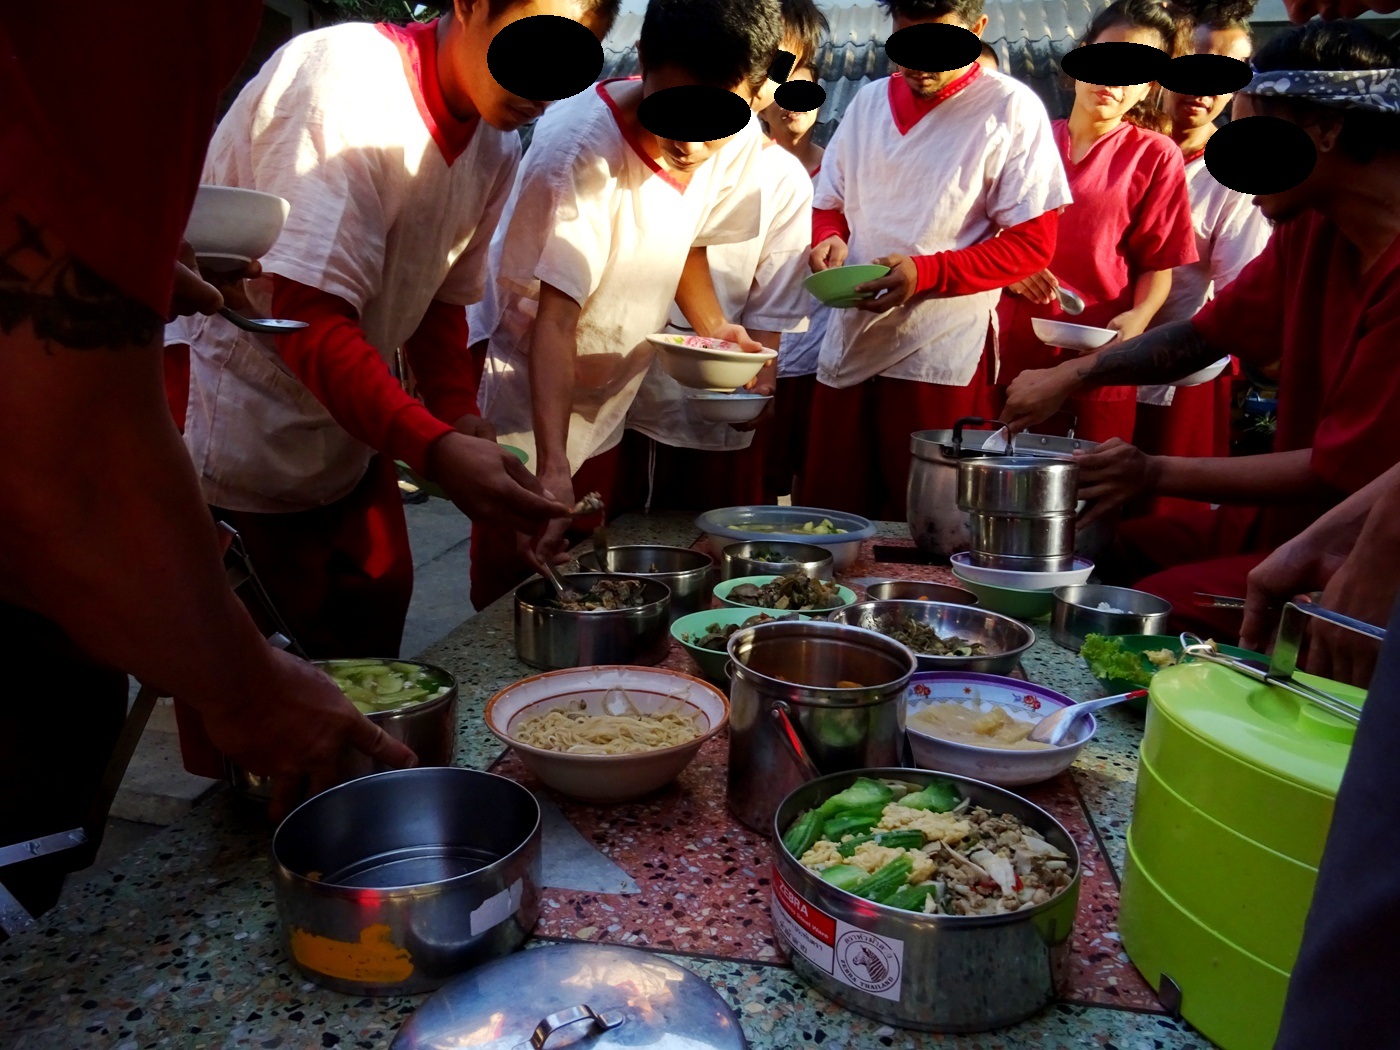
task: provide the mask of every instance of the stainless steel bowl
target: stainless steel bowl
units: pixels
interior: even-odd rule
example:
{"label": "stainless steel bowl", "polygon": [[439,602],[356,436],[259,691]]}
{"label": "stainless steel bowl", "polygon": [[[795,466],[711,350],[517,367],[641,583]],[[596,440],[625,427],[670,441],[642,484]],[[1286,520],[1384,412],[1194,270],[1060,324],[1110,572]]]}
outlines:
{"label": "stainless steel bowl", "polygon": [[980,642],[987,648],[989,656],[937,656],[914,652],[920,670],[971,671],[1001,675],[1010,674],[1019,664],[1021,657],[1035,642],[1033,629],[1010,617],[980,608],[924,601],[868,601],[844,608],[828,616],[829,621],[876,631],[892,619],[911,619],[929,625],[941,638],[956,636],[971,642]]}
{"label": "stainless steel bowl", "polygon": [[[968,514],[970,549],[975,557],[986,556],[1017,559],[1062,560],[1067,563],[1074,555],[1076,519],[1074,513],[1031,517],[974,512]],[[1069,565],[1065,564],[1043,571],[1056,571]]]}
{"label": "stainless steel bowl", "polygon": [[1077,485],[1077,463],[1031,456],[1008,456],[988,455],[978,458],[961,460],[957,465],[957,507],[968,512],[1035,517],[1073,513],[1078,502]]}
{"label": "stainless steel bowl", "polygon": [[[517,655],[527,665],[544,670],[611,664],[656,665],[668,656],[671,589],[657,580],[642,578],[644,605],[629,609],[577,612],[558,608],[553,587],[544,579],[530,580],[516,590],[514,615]],[[582,573],[564,577],[573,588],[583,593],[602,580],[638,579],[614,574]]]}
{"label": "stainless steel bowl", "polygon": [[969,551],[969,559],[973,565],[983,568],[1029,573],[1049,573],[1070,571],[1074,566],[1075,554],[1050,557],[1016,557]]}
{"label": "stainless steel bowl", "polygon": [[[872,768],[825,776],[795,789],[779,806],[772,824],[776,874],[772,906],[777,934],[798,976],[836,1003],[885,1024],[928,1031],[973,1032],[1006,1027],[1040,1012],[1064,985],[1081,882],[1079,853],[1068,831],[1049,814],[1008,791],[974,780],[903,768]],[[947,916],[925,915],[874,904],[834,887],[803,866],[781,844],[781,836],[800,815],[853,783],[857,777],[901,780],[921,787],[933,780],[949,780],[976,805],[1017,817],[1068,857],[1073,875],[1070,885],[1046,903],[1009,914],[990,916]],[[828,946],[804,929],[800,916],[808,916],[807,929],[835,928],[834,944]],[[825,952],[847,977],[846,981],[810,958]]]}
{"label": "stainless steel bowl", "polygon": [[580,557],[579,564],[586,571],[623,574],[655,580],[666,585],[671,590],[670,623],[691,612],[697,612],[709,606],[715,579],[715,564],[708,553],[680,547],[639,545],[625,545],[607,548],[601,563],[596,553],[591,552]]}
{"label": "stainless steel bowl", "polygon": [[[449,684],[448,692],[441,697],[402,709],[371,713],[366,716],[391,737],[404,743],[416,753],[419,767],[452,766],[457,740],[457,714],[459,691],[455,677],[441,666],[413,660],[394,660],[398,662],[426,668],[445,679]],[[271,778],[251,773],[231,761],[226,760],[226,771],[231,784],[243,797],[266,804],[272,797]],[[373,762],[365,756],[357,756],[347,779],[388,771],[393,767]],[[316,666],[324,670],[338,661],[314,661]]]}
{"label": "stainless steel bowl", "polygon": [[[1146,634],[1162,634],[1172,612],[1172,605],[1160,597],[1128,588],[1088,584],[1057,588],[1054,592],[1055,601],[1050,632],[1056,643],[1077,653],[1090,632],[1105,635]],[[1123,612],[1110,612],[1096,608],[1101,602]]]}
{"label": "stainless steel bowl", "polygon": [[866,585],[865,590],[868,599],[872,601],[928,601],[956,605],[976,606],[980,600],[971,591],[952,585],[903,580],[899,581],[892,580]]}
{"label": "stainless steel bowl", "polygon": [[409,995],[429,991],[479,962],[510,953],[524,942],[539,916],[542,828],[539,805],[528,790],[503,776],[451,767],[401,770],[358,779],[315,796],[290,814],[273,835],[273,875],[285,949],[304,974],[323,987],[354,995]]}
{"label": "stainless steel bowl", "polygon": [[[747,541],[728,545],[723,548],[720,566],[720,582],[743,577],[766,575],[786,575],[802,572],[814,579],[827,581],[834,579],[834,560],[832,554],[823,548],[808,544],[777,541]],[[757,556],[775,554],[782,556],[779,560]]]}

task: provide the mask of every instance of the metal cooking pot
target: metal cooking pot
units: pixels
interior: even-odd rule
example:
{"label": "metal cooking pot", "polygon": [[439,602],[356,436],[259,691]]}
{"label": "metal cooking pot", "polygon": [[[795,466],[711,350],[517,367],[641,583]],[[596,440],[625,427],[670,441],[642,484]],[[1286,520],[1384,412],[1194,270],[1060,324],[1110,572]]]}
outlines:
{"label": "metal cooking pot", "polygon": [[[418,758],[417,767],[450,766],[455,755],[459,690],[455,676],[439,666],[415,660],[397,660],[397,662],[428,668],[449,682],[448,692],[433,700],[401,709],[370,713],[366,716],[391,737],[409,746]],[[233,788],[245,798],[262,803],[270,802],[272,795],[271,778],[254,774],[225,759],[226,774]],[[349,779],[387,771],[395,767],[373,762],[366,756],[356,756]],[[314,661],[315,666],[324,669],[338,661]]]}
{"label": "metal cooking pot", "polygon": [[[962,433],[960,447],[954,448],[954,430],[928,430],[911,434],[912,461],[908,489],[908,519],[912,538],[920,549],[944,557],[970,549],[971,541],[966,512],[957,507],[959,458],[984,457],[981,445],[996,432],[989,430]],[[1076,450],[1092,450],[1097,444],[1073,438],[1020,433],[1015,440],[1017,455],[1069,457]],[[1115,522],[1111,516],[1076,532],[1075,552],[1097,561],[1101,560],[1111,542]]]}
{"label": "metal cooking pot", "polygon": [[[517,655],[524,663],[541,670],[615,664],[654,665],[663,661],[670,651],[669,624],[671,589],[656,579],[643,579],[643,605],[635,608],[581,612],[565,610],[556,605],[556,595],[549,581],[538,579],[530,580],[515,591],[514,614]],[[570,586],[583,593],[602,580],[635,579],[639,577],[584,573],[565,576]]]}
{"label": "metal cooking pot", "polygon": [[909,681],[917,666],[915,656],[903,645],[874,631],[822,621],[781,621],[738,631],[729,640],[731,686],[728,779],[728,799],[731,810],[746,825],[766,835],[781,799],[805,782],[825,774],[871,765],[893,765],[898,761],[902,728],[902,702]]}
{"label": "metal cooking pot", "polygon": [[409,995],[431,990],[472,966],[515,950],[525,941],[539,916],[542,828],[540,807],[527,788],[494,774],[450,767],[409,769],[373,775],[332,788],[302,804],[276,829],[272,845],[275,889],[285,948],[300,970],[323,987],[354,995]]}
{"label": "metal cooking pot", "polygon": [[[776,542],[747,541],[728,545],[722,549],[720,571],[721,581],[752,576],[772,575],[779,576],[801,572],[813,579],[827,581],[834,579],[834,558],[830,551],[818,546],[784,541]],[[770,560],[773,555],[780,555],[782,560]]]}
{"label": "metal cooking pot", "polygon": [[1063,571],[1072,568],[1076,522],[1074,513],[1031,517],[987,514],[973,511],[967,515],[970,537],[970,552],[973,563],[989,568],[1018,569],[1032,571]]}
{"label": "metal cooking pot", "polygon": [[[799,787],[780,804],[770,828],[775,840],[773,912],[775,930],[799,977],[839,1004],[885,1024],[928,1031],[969,1032],[1002,1028],[1034,1015],[1053,999],[1065,980],[1080,888],[1080,857],[1071,836],[1051,815],[1008,791],[974,780],[912,769],[873,768],[824,777]],[[974,804],[1018,818],[1068,857],[1073,876],[1070,885],[1046,903],[1011,913],[989,916],[926,915],[877,905],[834,887],[803,866],[781,844],[781,836],[800,815],[852,784],[858,776],[905,781],[922,787],[934,780],[949,780]]]}
{"label": "metal cooking pot", "polygon": [[1042,457],[1009,455],[987,455],[982,457],[960,459],[957,465],[957,505],[963,511],[1031,518],[1072,514],[1077,505],[1078,469],[1076,463]]}
{"label": "metal cooking pot", "polygon": [[715,565],[709,554],[692,549],[666,546],[630,545],[606,548],[601,558],[596,551],[579,557],[579,565],[587,572],[618,573],[651,579],[665,584],[671,591],[669,621],[673,622],[681,616],[708,608],[715,580]]}

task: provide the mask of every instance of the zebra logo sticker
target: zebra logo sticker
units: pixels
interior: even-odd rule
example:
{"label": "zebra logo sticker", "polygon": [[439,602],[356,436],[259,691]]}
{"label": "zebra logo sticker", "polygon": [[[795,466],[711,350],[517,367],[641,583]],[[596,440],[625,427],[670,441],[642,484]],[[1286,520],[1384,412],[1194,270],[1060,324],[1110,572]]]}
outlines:
{"label": "zebra logo sticker", "polygon": [[835,949],[837,965],[845,983],[872,994],[890,997],[884,994],[899,986],[901,965],[899,955],[885,939],[864,931],[849,930],[838,939]]}

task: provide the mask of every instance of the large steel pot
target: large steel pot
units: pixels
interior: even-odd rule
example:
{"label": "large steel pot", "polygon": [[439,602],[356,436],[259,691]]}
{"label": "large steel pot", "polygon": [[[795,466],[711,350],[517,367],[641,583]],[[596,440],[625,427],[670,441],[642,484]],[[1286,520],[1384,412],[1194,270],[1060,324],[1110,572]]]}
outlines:
{"label": "large steel pot", "polygon": [[[958,458],[983,457],[982,446],[995,431],[969,431],[962,434],[961,449],[954,449],[953,430],[929,430],[911,434],[912,461],[907,495],[908,519],[912,537],[918,548],[943,557],[971,549],[971,539],[966,512],[958,507]],[[1076,450],[1093,450],[1095,443],[1067,437],[1021,434],[1015,439],[1018,454],[1069,456]],[[1075,541],[1075,552],[1099,562],[1109,548],[1115,523],[1111,516],[1096,522],[1088,529],[1077,529]]]}
{"label": "large steel pot", "polygon": [[705,552],[680,547],[641,545],[607,547],[601,556],[596,552],[585,553],[578,562],[586,572],[618,573],[651,579],[665,584],[671,591],[669,624],[684,615],[708,608],[715,582],[716,570],[713,559]]}
{"label": "large steel pot", "polygon": [[826,774],[871,765],[892,765],[898,761],[902,726],[902,702],[908,683],[918,664],[908,648],[874,631],[822,621],[779,621],[736,632],[729,641],[731,686],[728,776],[728,799],[731,810],[746,825],[766,835],[781,799],[806,781]]}
{"label": "large steel pot", "polygon": [[273,836],[273,872],[284,943],[290,957],[311,980],[327,988],[354,995],[409,995],[429,991],[479,962],[512,952],[526,940],[540,913],[542,814],[532,793],[511,780],[488,773],[449,767],[409,769],[377,774],[340,785],[305,802],[283,821]]}
{"label": "large steel pot", "polygon": [[[459,689],[454,675],[439,666],[415,660],[397,660],[393,662],[416,665],[431,670],[449,683],[448,692],[438,698],[401,709],[370,713],[366,716],[391,737],[409,746],[418,758],[418,767],[451,766],[455,754]],[[229,781],[238,793],[253,801],[267,803],[272,797],[271,778],[251,773],[229,760],[224,760]],[[388,771],[394,767],[372,761],[366,756],[355,756],[348,779]],[[314,661],[314,665],[325,671],[338,661]]]}
{"label": "large steel pot", "polygon": [[1036,456],[986,455],[981,457],[960,459],[957,465],[957,504],[960,509],[972,513],[1014,516],[1024,518],[1057,517],[1073,513],[1078,501],[1078,469],[1075,462]]}
{"label": "large steel pot", "polygon": [[967,516],[970,539],[970,551],[973,562],[984,567],[1030,571],[1063,571],[1072,568],[1076,523],[1074,513],[1029,517],[968,512]]}
{"label": "large steel pot", "polygon": [[[540,670],[557,670],[575,667],[618,664],[656,665],[668,656],[671,589],[655,579],[643,579],[643,605],[635,608],[581,612],[559,608],[550,582],[535,578],[516,589],[514,605],[515,635],[518,657],[525,663]],[[582,573],[564,577],[571,587],[583,593],[602,580],[637,579],[610,574]]]}
{"label": "large steel pot", "polygon": [[[1080,886],[1079,852],[1065,828],[1046,812],[1010,792],[979,781],[913,769],[873,768],[826,776],[799,787],[780,804],[770,830],[775,841],[773,912],[776,933],[799,976],[838,1004],[888,1025],[929,1031],[970,1032],[1006,1027],[1036,1014],[1052,1000],[1065,981]],[[922,786],[935,779],[952,781],[973,804],[1020,819],[1069,857],[1074,879],[1064,891],[1043,904],[1012,913],[992,916],[925,915],[878,905],[833,887],[802,865],[781,845],[781,836],[800,815],[853,783],[858,776],[900,780]]]}

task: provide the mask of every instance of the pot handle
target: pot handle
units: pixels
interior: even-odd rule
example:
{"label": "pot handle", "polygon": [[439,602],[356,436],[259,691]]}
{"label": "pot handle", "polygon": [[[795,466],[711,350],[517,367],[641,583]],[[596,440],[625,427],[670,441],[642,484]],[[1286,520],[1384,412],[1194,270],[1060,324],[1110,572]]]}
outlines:
{"label": "pot handle", "polygon": [[776,724],[779,737],[786,746],[789,753],[807,780],[814,780],[823,775],[808,755],[790,715],[790,708],[786,702],[780,700],[775,702],[770,710],[770,714]]}
{"label": "pot handle", "polygon": [[962,434],[965,427],[973,427],[994,426],[1000,428],[1005,428],[1006,424],[998,420],[990,420],[980,417],[963,417],[955,422],[953,430],[953,449],[955,458],[961,458]]}
{"label": "pot handle", "polygon": [[625,1021],[621,1016],[609,1017],[596,1012],[587,1004],[580,1004],[547,1016],[539,1023],[531,1037],[530,1043],[534,1050],[543,1050],[548,1040],[557,1030],[587,1018],[601,1032],[619,1027]]}

